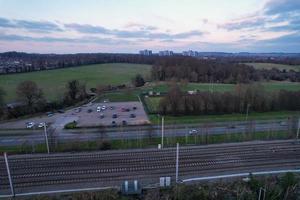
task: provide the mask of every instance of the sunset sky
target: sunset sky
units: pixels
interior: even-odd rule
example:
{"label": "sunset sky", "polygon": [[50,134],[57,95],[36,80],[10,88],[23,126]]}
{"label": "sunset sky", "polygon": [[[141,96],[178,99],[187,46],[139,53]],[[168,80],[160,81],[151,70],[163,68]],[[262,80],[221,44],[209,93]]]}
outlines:
{"label": "sunset sky", "polygon": [[0,0],[0,52],[11,51],[19,51],[41,53],[67,53],[90,52],[104,52],[135,53],[142,49],[151,49],[155,51],[169,49],[178,52],[186,50],[234,52],[300,52],[300,0],[182,0],[178,1],[170,0],[39,0]]}

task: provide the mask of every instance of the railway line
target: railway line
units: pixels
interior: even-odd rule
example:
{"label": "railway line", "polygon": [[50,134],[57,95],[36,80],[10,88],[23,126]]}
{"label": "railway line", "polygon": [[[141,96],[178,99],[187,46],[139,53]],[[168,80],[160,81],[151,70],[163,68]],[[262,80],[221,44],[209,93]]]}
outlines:
{"label": "railway line", "polygon": [[[46,154],[8,156],[9,163],[14,187],[16,192],[28,192],[66,188],[70,188],[112,186],[119,186],[125,180],[139,180],[143,185],[158,183],[160,176],[171,176],[174,181],[175,175],[175,171],[176,149],[172,148],[162,149],[163,150],[151,149],[137,150],[113,151],[90,153],[79,153],[73,154],[69,153],[44,155]],[[300,144],[290,140],[285,141],[257,142],[186,147],[180,148],[179,159],[179,179],[212,175],[220,175],[235,172],[248,172],[269,170],[294,169],[300,169]],[[9,193],[9,185],[7,172],[3,156],[0,159],[0,194],[5,194]]]}

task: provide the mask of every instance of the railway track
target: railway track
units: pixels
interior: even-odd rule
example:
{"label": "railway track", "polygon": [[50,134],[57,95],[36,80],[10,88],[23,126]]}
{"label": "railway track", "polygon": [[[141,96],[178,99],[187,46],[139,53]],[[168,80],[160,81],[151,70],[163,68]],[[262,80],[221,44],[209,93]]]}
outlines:
{"label": "railway track", "polygon": [[[175,175],[175,162],[176,156],[174,148],[160,150],[151,149],[139,151],[135,150],[90,153],[41,155],[9,156],[9,162],[15,190],[26,191],[34,191],[41,187],[58,188],[70,185],[80,185],[84,184],[99,185],[108,185],[119,184],[123,181],[136,179],[150,183],[154,181],[157,182],[160,176],[171,176],[173,179]],[[294,143],[294,141],[275,141],[273,142],[253,142],[236,144],[213,145],[194,147],[184,147],[180,149],[179,164],[179,174],[180,178],[210,175],[215,175],[233,172],[249,172],[257,170],[282,169],[295,169],[300,167],[300,144]],[[3,157],[0,157],[0,193],[9,190],[9,184],[6,169]]]}

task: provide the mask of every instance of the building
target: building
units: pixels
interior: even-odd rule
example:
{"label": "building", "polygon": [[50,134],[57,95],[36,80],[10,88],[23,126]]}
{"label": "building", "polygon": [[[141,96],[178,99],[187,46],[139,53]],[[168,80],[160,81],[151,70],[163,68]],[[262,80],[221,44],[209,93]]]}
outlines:
{"label": "building", "polygon": [[199,52],[190,50],[189,51],[185,51],[181,54],[184,56],[197,57],[200,55]]}
{"label": "building", "polygon": [[151,56],[152,54],[152,50],[150,50],[144,49],[146,50],[142,50],[138,53],[141,55],[146,56]]}
{"label": "building", "polygon": [[172,51],[166,50],[164,51],[159,51],[159,56],[173,56],[174,54],[174,52]]}

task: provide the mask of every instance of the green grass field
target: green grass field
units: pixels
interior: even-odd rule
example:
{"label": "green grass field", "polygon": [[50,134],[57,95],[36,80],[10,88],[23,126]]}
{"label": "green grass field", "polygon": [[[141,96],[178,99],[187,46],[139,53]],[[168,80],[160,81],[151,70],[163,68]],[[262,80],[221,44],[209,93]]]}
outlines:
{"label": "green grass field", "polygon": [[87,88],[95,87],[99,84],[110,84],[114,85],[130,83],[131,79],[138,73],[144,75],[150,73],[151,65],[127,64],[121,64],[117,63],[115,64],[100,64],[60,69],[44,71],[25,73],[20,74],[2,75],[0,77],[0,86],[5,90],[6,94],[5,99],[7,102],[16,100],[16,92],[15,94],[16,87],[19,83],[26,80],[30,80],[34,81],[42,88],[47,99],[52,100],[61,98],[64,93],[66,83],[70,80],[77,79],[87,84]]}
{"label": "green grass field", "polygon": [[294,65],[275,64],[273,63],[244,63],[251,66],[252,66],[257,69],[269,69],[267,70],[274,68],[275,68],[282,71],[283,69],[284,71],[284,69],[288,71],[291,70],[300,71],[300,66]]}
{"label": "green grass field", "polygon": [[[229,121],[227,122],[238,121],[245,121],[245,117],[246,117],[245,113],[241,113],[243,114],[235,114],[213,115],[208,115],[186,116],[165,116],[165,124],[194,124],[198,123],[217,122],[224,122]],[[263,113],[251,112],[249,113],[248,120],[265,120],[274,119],[272,120],[279,119],[287,119],[287,118],[292,116],[296,116],[300,117],[300,111],[279,111],[275,112],[267,112]],[[159,122],[160,118],[155,114],[150,114],[149,117],[150,121],[154,124],[160,123]]]}

